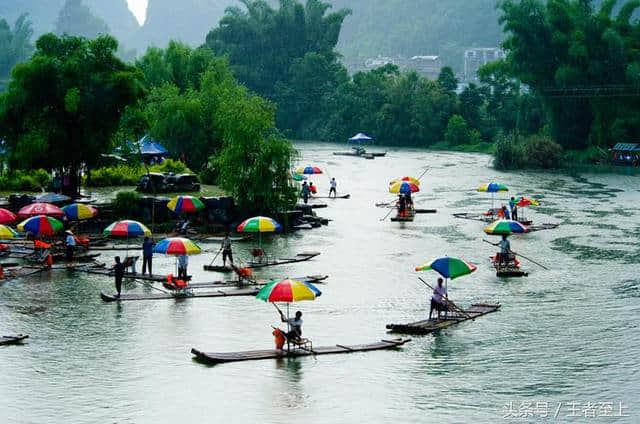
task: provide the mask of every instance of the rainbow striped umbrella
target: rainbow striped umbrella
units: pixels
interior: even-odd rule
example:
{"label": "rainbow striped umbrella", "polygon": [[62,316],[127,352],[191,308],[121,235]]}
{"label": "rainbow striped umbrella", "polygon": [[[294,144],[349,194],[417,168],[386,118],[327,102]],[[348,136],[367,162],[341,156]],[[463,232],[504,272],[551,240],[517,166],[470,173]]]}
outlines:
{"label": "rainbow striped umbrella", "polygon": [[321,291],[309,282],[304,282],[288,279],[279,281],[274,280],[263,287],[258,293],[256,298],[267,302],[288,302],[286,303],[308,300],[314,300],[321,295]]}
{"label": "rainbow striped umbrella", "polygon": [[18,218],[15,214],[8,210],[3,208],[0,208],[0,224],[9,224],[14,222]]}
{"label": "rainbow striped umbrella", "polygon": [[283,229],[280,224],[272,218],[260,216],[256,216],[248,219],[242,222],[237,228],[237,232],[263,233],[264,232],[279,232]]}
{"label": "rainbow striped umbrella", "polygon": [[175,196],[169,203],[168,201],[167,207],[172,211],[177,214],[186,213],[194,213],[203,210],[205,207],[204,203],[199,199],[195,197],[191,196]]}
{"label": "rainbow striped umbrella", "polygon": [[63,224],[58,220],[52,217],[41,215],[29,218],[24,221],[17,226],[18,231],[31,233],[37,236],[52,236],[63,229]]}
{"label": "rainbow striped umbrella", "polygon": [[185,238],[167,238],[157,243],[154,248],[154,252],[157,253],[171,255],[192,255],[199,254],[202,252],[200,247],[190,240]]}
{"label": "rainbow striped umbrella", "polygon": [[447,279],[454,279],[471,273],[476,271],[477,267],[463,259],[445,256],[435,259],[418,267],[415,268],[416,271],[420,271],[433,270],[439,273],[443,277]]}
{"label": "rainbow striped umbrella", "polygon": [[414,177],[408,176],[403,176],[405,177],[397,178],[395,179],[390,181],[389,185],[391,186],[398,183],[405,181],[418,186],[420,185],[420,180]]}
{"label": "rainbow striped umbrella", "polygon": [[485,227],[484,230],[485,233],[491,235],[507,235],[519,233],[525,233],[529,232],[529,229],[518,221],[508,220],[497,220]]}
{"label": "rainbow striped umbrella", "polygon": [[8,240],[13,239],[18,236],[18,233],[10,227],[6,226],[7,225],[0,224],[0,240]]}
{"label": "rainbow striped umbrella", "polygon": [[406,181],[402,181],[394,184],[390,186],[389,191],[390,193],[401,194],[412,193],[419,192],[420,190],[419,186],[413,183]]}
{"label": "rainbow striped umbrella", "polygon": [[146,226],[139,222],[131,220],[121,220],[113,223],[104,230],[103,233],[104,236],[113,237],[121,237],[125,238],[143,236],[150,236],[151,232]]}
{"label": "rainbow striped umbrella", "polygon": [[54,205],[47,203],[34,203],[24,207],[19,210],[18,215],[19,218],[24,219],[34,216],[44,215],[58,218],[62,218],[65,214],[60,208]]}
{"label": "rainbow striped umbrella", "polygon": [[495,193],[502,192],[507,192],[509,187],[499,183],[491,182],[484,184],[480,185],[477,189],[478,192],[486,192],[492,194],[492,204],[491,208],[493,211],[494,207]]}
{"label": "rainbow striped umbrella", "polygon": [[313,166],[308,166],[304,167],[300,167],[296,169],[295,173],[302,175],[309,175],[322,174],[323,172],[320,168]]}
{"label": "rainbow striped umbrella", "polygon": [[90,219],[96,217],[98,213],[97,209],[91,206],[83,204],[76,203],[63,207],[62,209],[67,217],[71,220],[77,220],[77,221]]}

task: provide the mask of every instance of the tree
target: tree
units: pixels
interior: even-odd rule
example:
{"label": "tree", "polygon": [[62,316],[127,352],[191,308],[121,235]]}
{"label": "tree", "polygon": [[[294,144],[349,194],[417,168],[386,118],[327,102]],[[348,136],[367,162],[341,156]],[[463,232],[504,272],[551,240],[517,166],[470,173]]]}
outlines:
{"label": "tree", "polygon": [[442,88],[444,90],[448,93],[451,94],[456,92],[458,84],[458,79],[456,78],[452,68],[449,66],[444,66],[441,70],[438,76],[438,82]]}
{"label": "tree", "polygon": [[73,195],[77,192],[79,171],[82,165],[93,166],[110,145],[111,138],[118,128],[122,112],[127,105],[133,104],[144,95],[140,76],[135,69],[119,60],[115,55],[118,45],[116,40],[109,36],[101,36],[94,40],[68,36],[59,37],[53,34],[46,34],[38,39],[34,55],[28,62],[16,65],[7,91],[0,99],[0,136],[6,140],[10,150],[10,164],[12,168],[30,169],[35,168],[56,169],[70,176],[71,185],[65,191]]}
{"label": "tree", "polygon": [[33,47],[31,40],[33,33],[31,22],[27,19],[27,15],[23,13],[16,21],[12,30],[8,23],[4,19],[0,19],[0,91],[2,91],[2,81],[8,78],[12,68],[17,64],[29,58],[33,51]]}
{"label": "tree", "polygon": [[102,35],[109,34],[109,28],[105,22],[100,18],[93,15],[90,9],[79,0],[66,0],[66,1],[58,16],[55,27],[56,34],[61,35],[67,35],[78,36],[92,39]]}
{"label": "tree", "polygon": [[614,18],[613,11],[618,2],[614,0],[602,1],[596,11],[592,0],[551,0],[544,2],[537,0],[505,0],[499,5],[504,14],[500,21],[507,36],[503,46],[507,53],[506,61],[511,76],[528,85],[543,100],[545,108],[551,119],[551,127],[554,138],[565,148],[582,149],[588,145],[605,146],[614,142],[612,129],[624,127],[627,134],[638,136],[640,132],[637,119],[633,118],[640,112],[639,90],[637,72],[640,65],[640,22],[630,19],[640,3],[634,0],[623,3]]}
{"label": "tree", "polygon": [[451,146],[457,146],[479,141],[479,134],[474,130],[469,128],[464,118],[459,115],[453,115],[449,120],[445,134],[445,141]]}

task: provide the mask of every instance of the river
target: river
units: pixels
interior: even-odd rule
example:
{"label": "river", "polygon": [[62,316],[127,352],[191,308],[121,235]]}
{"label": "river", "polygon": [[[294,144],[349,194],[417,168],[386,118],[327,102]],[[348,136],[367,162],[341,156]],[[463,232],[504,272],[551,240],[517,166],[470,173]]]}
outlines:
{"label": "river", "polygon": [[[387,157],[369,160],[331,155],[345,146],[300,143],[301,165],[314,164],[326,172],[312,179],[322,192],[328,192],[328,178],[336,177],[339,193],[351,193],[351,200],[333,200],[317,213],[332,220],[325,228],[266,238],[265,248],[284,257],[310,249],[323,253],[312,261],[258,272],[260,278],[281,278],[322,273],[330,275],[319,299],[291,306],[304,312],[304,331],[316,346],[373,342],[387,337],[385,324],[415,321],[427,316],[429,294],[416,276],[435,282],[434,272],[415,273],[414,267],[436,256],[460,256],[478,265],[478,272],[449,283],[450,297],[463,307],[474,301],[499,301],[502,310],[432,335],[413,337],[413,341],[398,350],[205,366],[191,360],[191,347],[218,352],[272,348],[271,325],[279,325],[275,308],[251,297],[128,302],[119,305],[101,303],[100,291],[114,291],[111,279],[62,271],[0,284],[0,334],[25,333],[32,336],[24,346],[0,347],[0,423],[163,423],[184,422],[270,423],[285,422],[324,423],[610,422],[637,423],[640,416],[640,329],[640,241],[640,178],[620,175],[524,172],[504,173],[492,169],[488,155],[391,149]],[[549,267],[549,272],[523,260],[528,278],[498,280],[488,258],[496,249],[483,242],[482,223],[454,218],[453,212],[480,211],[490,207],[491,197],[473,188],[492,179],[510,186],[509,195],[524,195],[541,200],[542,206],[525,210],[537,222],[560,223],[560,228],[513,237],[511,248]],[[414,222],[403,225],[382,220],[387,210],[374,207],[376,202],[388,200],[387,181],[403,175],[419,175],[428,166],[421,193],[415,196],[416,207],[437,208],[438,214],[417,216]],[[213,281],[221,276],[201,270],[219,246],[203,245],[207,253],[191,258],[190,269],[196,281]],[[163,273],[172,270],[174,259],[156,256],[154,268]],[[246,257],[247,245],[235,244],[237,255]],[[128,291],[143,291],[133,283],[125,284]]]}

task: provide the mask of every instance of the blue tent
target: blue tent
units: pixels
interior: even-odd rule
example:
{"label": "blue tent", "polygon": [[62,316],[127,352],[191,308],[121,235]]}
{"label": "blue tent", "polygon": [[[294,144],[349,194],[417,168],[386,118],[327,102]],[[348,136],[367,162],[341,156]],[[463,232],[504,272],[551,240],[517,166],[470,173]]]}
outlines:
{"label": "blue tent", "polygon": [[133,148],[139,148],[140,153],[144,156],[168,156],[168,150],[158,143],[153,140],[149,135],[144,135],[136,144],[138,145]]}
{"label": "blue tent", "polygon": [[370,137],[363,133],[359,133],[349,139],[349,141],[353,142],[357,142],[359,143],[364,142],[368,142],[373,141],[373,138]]}

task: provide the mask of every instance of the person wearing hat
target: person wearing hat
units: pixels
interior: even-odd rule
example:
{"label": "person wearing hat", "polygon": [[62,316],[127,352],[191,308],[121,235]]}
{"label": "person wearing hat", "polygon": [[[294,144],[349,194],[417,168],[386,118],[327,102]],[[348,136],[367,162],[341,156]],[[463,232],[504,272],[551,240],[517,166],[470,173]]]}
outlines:
{"label": "person wearing hat", "polygon": [[74,251],[76,244],[75,237],[74,237],[72,232],[70,231],[66,231],[66,260],[70,262],[71,261],[73,260]]}

